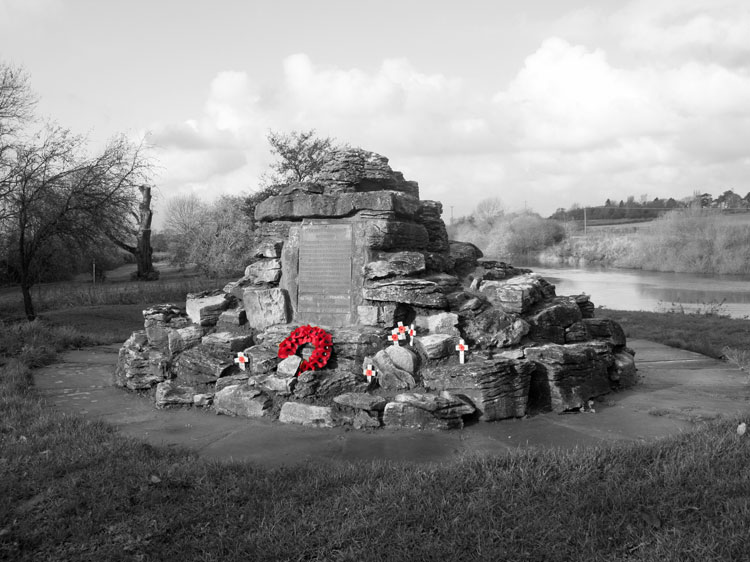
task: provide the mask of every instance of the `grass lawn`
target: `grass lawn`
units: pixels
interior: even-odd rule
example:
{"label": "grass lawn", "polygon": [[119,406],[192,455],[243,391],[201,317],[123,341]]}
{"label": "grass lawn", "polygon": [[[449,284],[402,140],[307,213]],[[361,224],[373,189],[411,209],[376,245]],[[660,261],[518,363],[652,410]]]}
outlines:
{"label": "grass lawn", "polygon": [[[501,458],[468,457],[449,465],[435,466],[391,462],[361,463],[331,467],[308,466],[270,470],[248,464],[209,462],[189,452],[161,449],[119,436],[111,427],[60,414],[46,406],[31,386],[30,367],[53,361],[55,353],[67,347],[114,341],[137,320],[133,311],[125,309],[126,322],[117,328],[117,315],[104,319],[75,314],[78,329],[38,324],[0,327],[0,453],[0,560],[204,560],[208,561],[297,560],[343,561],[426,560],[665,561],[750,560],[747,525],[750,520],[750,433],[740,438],[735,431],[739,419],[704,424],[694,431],[649,444],[624,444],[568,452],[517,450]],[[737,334],[736,345],[749,324],[727,319],[680,317],[687,341],[699,340],[705,332]],[[644,327],[673,322],[669,314],[625,313],[619,319],[632,337],[657,339]],[[102,322],[110,324],[110,333],[102,333]],[[600,311],[599,315],[621,314],[616,311]]]}

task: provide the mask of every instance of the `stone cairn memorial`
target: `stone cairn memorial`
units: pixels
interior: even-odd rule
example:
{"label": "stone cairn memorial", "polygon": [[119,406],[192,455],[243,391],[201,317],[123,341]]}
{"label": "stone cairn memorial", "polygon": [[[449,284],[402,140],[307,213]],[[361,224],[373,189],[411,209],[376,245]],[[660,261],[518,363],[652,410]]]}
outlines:
{"label": "stone cairn memorial", "polygon": [[293,183],[258,205],[255,251],[243,277],[220,290],[187,295],[185,310],[169,303],[144,309],[145,329],[132,334],[120,349],[114,384],[136,392],[150,390],[157,407],[188,405],[212,409],[217,413],[323,427],[346,425],[356,428],[401,427],[431,429],[462,428],[467,420],[495,421],[545,411],[588,410],[592,399],[636,383],[635,363],[621,327],[611,320],[594,318],[594,306],[587,296],[556,296],[555,287],[533,272],[483,258],[480,250],[473,244],[449,241],[439,202],[420,200],[418,184],[391,170],[385,157],[361,150],[336,151],[315,183]]}

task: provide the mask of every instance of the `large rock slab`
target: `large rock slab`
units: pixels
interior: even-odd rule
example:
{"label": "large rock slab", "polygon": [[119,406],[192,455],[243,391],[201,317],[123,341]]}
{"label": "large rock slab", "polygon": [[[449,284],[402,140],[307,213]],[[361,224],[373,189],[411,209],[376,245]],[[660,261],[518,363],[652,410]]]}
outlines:
{"label": "large rock slab", "polygon": [[247,370],[254,374],[265,374],[275,370],[278,364],[281,360],[278,356],[278,345],[260,344],[249,347],[243,351],[248,358]]}
{"label": "large rock slab", "polygon": [[471,342],[483,348],[506,347],[517,345],[530,330],[529,324],[517,315],[508,313],[496,308],[489,307],[478,313],[472,310],[465,311],[460,314],[462,330],[467,339]]}
{"label": "large rock slab", "polygon": [[449,243],[449,254],[454,263],[454,271],[459,277],[463,277],[473,272],[477,266],[478,261],[483,255],[482,251],[472,243],[456,241],[451,240]]}
{"label": "large rock slab", "polygon": [[339,405],[355,409],[359,409],[367,411],[383,411],[387,402],[383,397],[367,393],[351,392],[333,397],[333,401]]}
{"label": "large rock slab", "polygon": [[383,190],[397,191],[408,194],[418,200],[419,190],[417,182],[405,180],[400,172],[392,170],[388,164],[388,159],[381,155],[360,149],[345,149],[333,153],[323,166],[316,178],[317,182],[325,186],[325,193],[358,192],[367,192]]}
{"label": "large rock slab", "polygon": [[446,308],[448,303],[444,293],[440,289],[436,283],[429,281],[417,279],[399,279],[374,282],[362,289],[363,298],[374,301],[385,301],[409,304],[429,308]]}
{"label": "large rock slab", "polygon": [[211,383],[223,376],[234,367],[233,356],[222,353],[218,353],[215,348],[208,347],[201,344],[179,354],[172,364],[171,371],[182,384],[194,385]]}
{"label": "large rock slab", "polygon": [[233,298],[219,289],[218,291],[208,291],[200,293],[188,294],[186,298],[186,311],[188,316],[193,323],[203,326],[212,326],[216,324],[222,312],[231,306],[235,302]]}
{"label": "large rock slab", "polygon": [[460,336],[457,326],[459,322],[459,318],[458,314],[450,312],[437,312],[439,313],[428,315],[418,315],[414,321],[419,333],[438,334],[447,334],[453,336]]}
{"label": "large rock slab", "polygon": [[114,374],[114,385],[133,390],[139,390],[151,388],[152,386],[165,380],[168,376],[169,357],[157,349],[148,346],[148,339],[145,331],[135,331],[119,350],[117,363]]}
{"label": "large rock slab", "polygon": [[420,208],[417,215],[417,220],[424,226],[428,233],[429,241],[426,249],[431,252],[441,253],[448,252],[449,248],[449,241],[446,227],[444,222],[441,217],[442,213],[442,205],[439,201],[426,200],[422,200]]}
{"label": "large rock slab", "polygon": [[463,416],[471,414],[475,411],[474,407],[447,392],[441,392],[440,395],[431,394],[409,393],[396,395],[394,401],[386,404],[383,415],[383,422],[386,427],[397,427],[421,429],[458,429],[463,428]]}
{"label": "large rock slab", "polygon": [[162,408],[174,405],[192,405],[194,401],[194,397],[197,393],[193,387],[185,385],[180,385],[177,381],[171,380],[167,380],[156,385],[155,398],[154,397],[156,408]]}
{"label": "large rock slab", "polygon": [[277,283],[281,277],[282,272],[280,259],[276,258],[263,258],[247,266],[245,270],[245,278],[250,281],[250,284],[260,285]]}
{"label": "large rock slab", "polygon": [[487,296],[491,302],[507,312],[521,314],[529,311],[533,305],[545,298],[545,286],[537,274],[526,274],[501,281],[484,280],[480,283],[479,291]]}
{"label": "large rock slab", "polygon": [[415,348],[420,351],[428,360],[438,360],[450,356],[454,353],[456,344],[458,343],[458,338],[447,334],[430,334],[423,336],[418,336],[415,340]]}
{"label": "large rock slab", "polygon": [[178,329],[171,329],[168,333],[168,348],[169,354],[173,356],[180,352],[195,346],[199,344],[204,334],[204,330],[201,326],[193,324],[184,328]]}
{"label": "large rock slab", "polygon": [[417,252],[405,252],[387,253],[382,253],[377,261],[370,262],[365,265],[364,274],[367,279],[380,279],[397,276],[407,276],[417,274],[425,271],[425,258],[423,253]]}
{"label": "large rock slab", "polygon": [[616,322],[607,318],[588,318],[584,317],[582,321],[586,325],[588,333],[594,338],[606,341],[610,343],[616,348],[623,348],[626,344],[626,336],[621,326]]}
{"label": "large rock slab", "polygon": [[258,330],[262,330],[270,326],[278,324],[284,324],[290,321],[290,308],[287,291],[278,288],[266,289],[256,289],[246,288],[243,292],[243,304],[247,317],[248,325],[254,329]]}
{"label": "large rock slab", "polygon": [[402,346],[389,346],[376,354],[372,361],[377,370],[377,379],[380,386],[387,390],[406,390],[416,387],[414,376],[417,364],[417,357],[415,353]]}
{"label": "large rock slab", "polygon": [[148,308],[143,311],[144,321],[144,326],[149,343],[153,347],[158,349],[164,353],[169,353],[169,335],[172,330],[183,328],[189,325],[190,321],[185,314],[183,310],[171,304],[160,304]]}
{"label": "large rock slab", "polygon": [[613,354],[614,361],[609,370],[609,378],[617,388],[626,388],[637,384],[637,370],[635,364],[634,357],[630,354],[624,351],[620,351]]}
{"label": "large rock slab", "polygon": [[203,337],[201,341],[202,346],[215,355],[221,355],[232,356],[252,345],[253,341],[252,335],[247,334],[227,332],[214,332]]}
{"label": "large rock slab", "polygon": [[429,243],[428,233],[423,225],[405,220],[398,221],[394,220],[371,218],[365,223],[363,245],[374,250],[404,250],[411,251],[424,249]]}
{"label": "large rock slab", "polygon": [[480,420],[490,421],[526,415],[531,377],[534,368],[531,363],[524,361],[515,361],[500,357],[488,360],[474,361],[463,364],[452,364],[425,370],[422,375],[425,388],[429,390],[448,390],[454,394],[467,397],[478,410]]}
{"label": "large rock slab", "polygon": [[272,400],[258,389],[244,384],[227,386],[214,394],[213,407],[217,413],[229,415],[256,418],[269,415],[272,404]]}
{"label": "large rock slab", "polygon": [[561,412],[582,407],[591,399],[611,391],[609,372],[614,360],[607,344],[603,342],[585,342],[564,345],[552,344],[524,349],[525,358],[536,363],[531,392],[536,406]]}
{"label": "large rock slab", "polygon": [[535,341],[543,343],[547,342],[561,344],[566,343],[566,328],[582,320],[582,314],[574,299],[566,297],[558,297],[550,301],[545,301],[539,307],[535,307],[535,311],[524,317],[529,325],[528,335]]}
{"label": "large rock slab", "polygon": [[333,417],[331,407],[312,405],[294,402],[287,402],[282,405],[278,420],[282,423],[300,424],[305,426],[322,427],[333,427]]}
{"label": "large rock slab", "polygon": [[342,193],[337,194],[289,193],[270,197],[258,204],[255,213],[256,220],[268,221],[279,220],[296,220],[315,217],[322,218],[329,218],[350,216],[359,211],[376,211],[388,213],[392,213],[396,216],[414,217],[419,207],[419,200],[402,193],[391,191],[381,191],[379,192]]}

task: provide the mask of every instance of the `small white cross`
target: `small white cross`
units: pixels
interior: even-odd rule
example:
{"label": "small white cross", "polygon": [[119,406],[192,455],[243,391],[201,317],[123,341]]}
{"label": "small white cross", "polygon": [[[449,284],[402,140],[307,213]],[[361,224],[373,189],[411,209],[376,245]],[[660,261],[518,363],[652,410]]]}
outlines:
{"label": "small white cross", "polygon": [[392,332],[389,338],[394,344],[394,345],[399,346],[399,340],[404,339],[405,339],[405,335],[401,333],[399,333],[399,329],[395,328]]}
{"label": "small white cross", "polygon": [[371,378],[376,376],[376,373],[371,364],[369,364],[363,369],[363,373],[366,377],[368,381],[368,384],[371,380]]}
{"label": "small white cross", "polygon": [[238,352],[237,356],[234,360],[235,363],[239,364],[240,369],[244,371],[246,368],[246,363],[248,362],[248,358],[244,355],[244,352]]}
{"label": "small white cross", "polygon": [[412,324],[409,329],[408,334],[410,337],[410,346],[414,346],[414,338],[416,334],[414,324]]}
{"label": "small white cross", "polygon": [[460,339],[458,344],[455,349],[459,352],[459,359],[461,364],[464,364],[465,360],[465,352],[469,350],[469,346],[465,344],[463,339]]}

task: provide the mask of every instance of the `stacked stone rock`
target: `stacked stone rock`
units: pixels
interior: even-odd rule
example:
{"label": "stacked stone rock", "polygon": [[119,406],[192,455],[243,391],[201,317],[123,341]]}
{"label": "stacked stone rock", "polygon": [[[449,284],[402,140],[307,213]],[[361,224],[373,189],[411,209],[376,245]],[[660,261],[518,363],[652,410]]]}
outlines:
{"label": "stacked stone rock", "polygon": [[[160,305],[144,310],[144,331],[135,332],[122,347],[115,375],[117,385],[133,390],[153,389],[157,407],[190,403],[231,415],[278,418],[280,422],[319,426],[350,425],[360,429],[384,426],[446,429],[462,427],[467,418],[489,421],[525,416],[531,411],[583,409],[589,400],[635,383],[635,365],[621,328],[610,320],[593,318],[594,307],[587,296],[562,297],[540,275],[483,257],[474,245],[448,240],[440,203],[420,200],[418,185],[391,170],[385,157],[359,150],[337,152],[314,183],[292,184],[256,207],[257,246],[243,277],[214,292],[188,295],[185,311],[173,305]],[[306,227],[317,224],[346,224],[353,234],[350,307],[336,316],[321,309],[320,322],[299,307],[300,238]],[[278,346],[298,325],[317,324],[333,335],[333,356],[324,369],[297,373],[301,357],[278,358]],[[398,322],[416,327],[414,344],[391,345],[387,338]],[[470,345],[466,364],[460,364],[455,348],[460,338]],[[362,374],[364,365],[373,365],[378,376],[369,380]],[[234,359],[243,350],[248,367],[242,371]]]}

